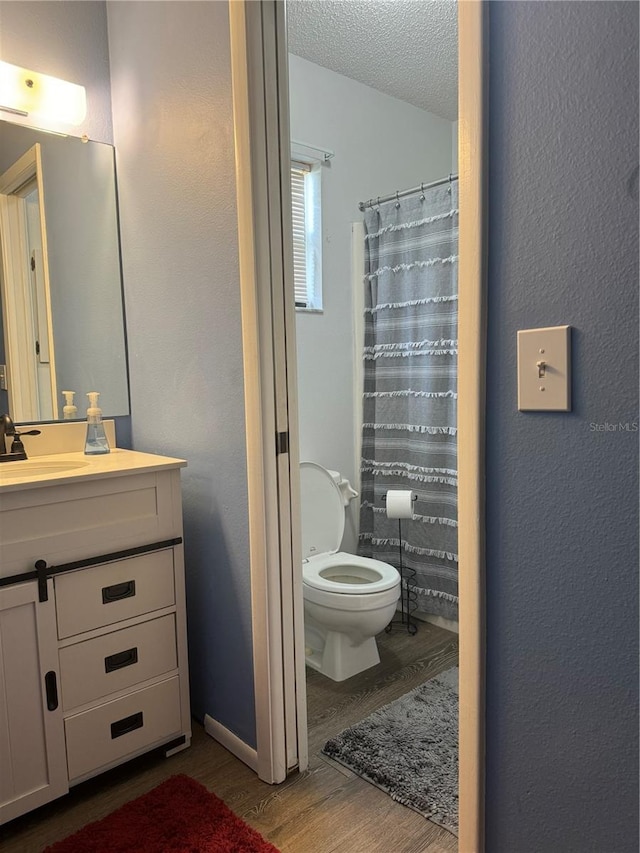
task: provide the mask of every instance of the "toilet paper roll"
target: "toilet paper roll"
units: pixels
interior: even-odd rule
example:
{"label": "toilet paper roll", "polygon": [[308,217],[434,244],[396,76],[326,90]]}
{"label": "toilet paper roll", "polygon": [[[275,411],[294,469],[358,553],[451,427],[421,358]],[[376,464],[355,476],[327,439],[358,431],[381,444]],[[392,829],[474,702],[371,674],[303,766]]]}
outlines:
{"label": "toilet paper roll", "polygon": [[388,490],[386,496],[386,510],[388,518],[411,518],[413,514],[413,492],[406,490]]}

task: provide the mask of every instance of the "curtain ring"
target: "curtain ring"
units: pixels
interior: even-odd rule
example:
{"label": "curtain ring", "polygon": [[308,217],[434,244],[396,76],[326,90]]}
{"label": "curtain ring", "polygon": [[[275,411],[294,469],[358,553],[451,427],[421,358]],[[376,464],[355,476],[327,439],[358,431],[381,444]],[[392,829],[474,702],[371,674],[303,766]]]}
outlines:
{"label": "curtain ring", "polygon": [[421,202],[425,201],[424,186],[423,182],[422,181],[420,187],[421,191],[420,200]]}
{"label": "curtain ring", "polygon": [[377,197],[376,204],[376,210],[379,211],[380,209],[380,197]]}
{"label": "curtain ring", "polygon": [[399,209],[401,205],[400,206],[399,195],[399,191],[396,190],[396,201],[395,208],[398,209]]}
{"label": "curtain ring", "polygon": [[452,190],[452,183],[453,177],[452,173],[449,173],[448,180],[449,180],[448,193],[449,194],[451,194]]}

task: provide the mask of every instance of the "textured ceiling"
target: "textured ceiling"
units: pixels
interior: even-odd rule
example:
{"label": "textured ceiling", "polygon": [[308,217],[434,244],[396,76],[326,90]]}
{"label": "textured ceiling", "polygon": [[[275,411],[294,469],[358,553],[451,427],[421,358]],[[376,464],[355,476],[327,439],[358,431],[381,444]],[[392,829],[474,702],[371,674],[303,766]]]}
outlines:
{"label": "textured ceiling", "polygon": [[457,119],[457,0],[287,0],[289,50],[296,55],[450,120]]}

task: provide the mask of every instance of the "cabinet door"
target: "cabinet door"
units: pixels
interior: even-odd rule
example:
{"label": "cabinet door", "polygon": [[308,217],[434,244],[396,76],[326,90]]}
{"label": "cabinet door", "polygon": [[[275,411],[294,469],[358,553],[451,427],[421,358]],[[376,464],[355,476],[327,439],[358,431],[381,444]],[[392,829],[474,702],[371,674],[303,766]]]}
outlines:
{"label": "cabinet door", "polygon": [[0,824],[5,822],[68,792],[68,787],[62,706],[56,695],[59,685],[59,673],[53,583],[48,581],[49,599],[41,604],[38,600],[37,583],[33,581],[0,588]]}

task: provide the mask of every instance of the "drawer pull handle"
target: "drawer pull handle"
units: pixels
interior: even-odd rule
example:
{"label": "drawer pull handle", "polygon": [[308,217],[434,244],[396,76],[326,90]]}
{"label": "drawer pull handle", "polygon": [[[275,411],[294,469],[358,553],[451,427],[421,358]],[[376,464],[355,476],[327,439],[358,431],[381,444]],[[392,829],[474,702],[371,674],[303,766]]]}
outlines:
{"label": "drawer pull handle", "polygon": [[123,651],[104,658],[105,669],[105,673],[109,673],[137,663],[138,661],[138,651],[137,646]]}
{"label": "drawer pull handle", "polygon": [[143,712],[139,712],[111,724],[111,738],[114,739],[129,733],[143,726]]}
{"label": "drawer pull handle", "polygon": [[102,589],[102,600],[103,604],[106,604],[121,600],[135,596],[135,580],[131,580],[126,582],[109,586]]}
{"label": "drawer pull handle", "polygon": [[58,702],[57,679],[55,671],[50,671],[45,674],[45,686],[47,706],[49,711],[55,711],[58,707]]}

